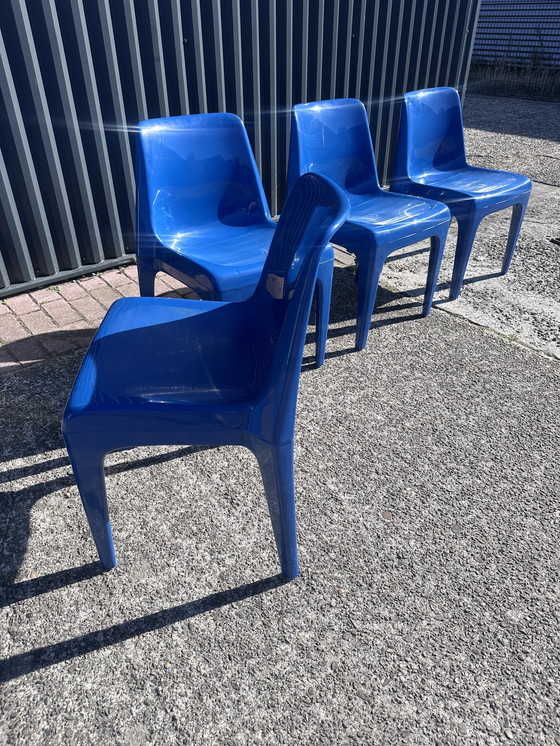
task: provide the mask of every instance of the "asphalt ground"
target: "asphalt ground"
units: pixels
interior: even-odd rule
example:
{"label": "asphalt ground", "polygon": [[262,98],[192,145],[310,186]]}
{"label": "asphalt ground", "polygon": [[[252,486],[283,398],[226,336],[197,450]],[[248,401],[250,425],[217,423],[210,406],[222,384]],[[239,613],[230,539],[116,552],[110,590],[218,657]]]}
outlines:
{"label": "asphalt ground", "polygon": [[327,364],[316,371],[310,343],[302,372],[296,432],[296,480],[301,576],[288,584],[281,580],[257,465],[245,449],[142,448],[107,458],[107,485],[119,565],[113,572],[101,573],[59,431],[61,413],[82,355],[76,351],[1,378],[2,462],[0,474],[0,606],[0,742],[8,744],[312,744],[471,745],[559,743],[558,497],[560,493],[560,369],[556,359],[438,306],[427,319],[420,318],[422,298],[383,290],[366,351],[354,352],[356,286],[351,268],[336,268]]}

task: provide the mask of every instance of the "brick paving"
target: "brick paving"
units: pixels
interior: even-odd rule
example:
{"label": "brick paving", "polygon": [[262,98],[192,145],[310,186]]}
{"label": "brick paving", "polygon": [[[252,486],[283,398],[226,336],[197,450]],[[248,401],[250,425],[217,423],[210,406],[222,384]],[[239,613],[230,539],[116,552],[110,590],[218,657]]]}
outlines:
{"label": "brick paving", "polygon": [[[87,346],[110,305],[119,298],[139,295],[136,266],[131,265],[120,269],[111,269],[101,273],[11,297],[0,301],[0,376],[19,370],[26,366],[39,363],[52,357]],[[172,277],[161,274],[156,279],[156,295],[166,297],[194,297],[188,289]]]}
{"label": "brick paving", "polygon": [[[119,298],[139,295],[136,265],[126,266],[15,296],[0,301],[0,376],[19,370],[23,367],[38,363],[61,354],[87,346],[110,305]],[[160,273],[156,279],[155,287],[156,297],[196,297],[188,288],[170,276]],[[353,263],[352,257],[343,250],[335,247],[335,260],[338,266],[346,266]]]}

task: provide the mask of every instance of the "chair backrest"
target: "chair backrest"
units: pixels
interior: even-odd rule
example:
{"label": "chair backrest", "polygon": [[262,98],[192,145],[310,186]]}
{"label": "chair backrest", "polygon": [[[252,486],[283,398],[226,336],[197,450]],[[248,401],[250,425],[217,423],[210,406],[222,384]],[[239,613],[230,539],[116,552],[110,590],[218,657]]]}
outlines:
{"label": "chair backrest", "polygon": [[251,147],[242,121],[236,115],[225,113],[213,113],[162,118],[143,121],[139,125],[137,164],[137,224],[139,241],[154,234],[163,239],[187,232],[204,230],[217,223],[234,226],[250,225],[270,217],[269,209]]}
{"label": "chair backrest", "polygon": [[320,175],[309,173],[298,179],[289,194],[281,214],[258,285],[252,297],[246,302],[250,310],[250,316],[258,331],[254,336],[259,348],[255,350],[264,378],[262,388],[263,395],[258,415],[261,420],[260,429],[276,442],[285,442],[293,436],[293,426],[302,356],[318,266],[323,251],[332,236],[344,222],[349,212],[348,199],[337,186]]}
{"label": "chair backrest", "polygon": [[288,171],[288,192],[298,176],[307,172],[316,172],[328,177],[344,190],[355,193],[365,193],[379,188],[379,183],[372,143],[366,112],[362,103],[355,99],[338,99],[295,105],[292,111],[290,149]]}
{"label": "chair backrest", "polygon": [[464,166],[466,160],[460,99],[457,91],[449,86],[410,92],[405,94],[401,112],[401,119],[395,163],[391,182],[394,186],[399,179],[409,177],[416,181],[424,181],[432,172],[450,170]]}

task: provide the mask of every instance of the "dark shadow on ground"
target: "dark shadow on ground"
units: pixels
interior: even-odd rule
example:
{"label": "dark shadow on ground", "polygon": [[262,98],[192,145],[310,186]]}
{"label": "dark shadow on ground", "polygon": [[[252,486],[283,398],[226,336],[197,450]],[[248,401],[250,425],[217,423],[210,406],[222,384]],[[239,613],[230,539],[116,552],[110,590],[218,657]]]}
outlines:
{"label": "dark shadow on ground", "polygon": [[[105,629],[88,633],[63,642],[47,645],[28,652],[12,656],[0,662],[0,682],[5,682],[62,662],[111,646],[124,641],[216,609],[257,595],[279,587],[289,581],[280,574],[217,593],[142,617],[111,626]],[[76,572],[85,569],[77,567]],[[92,575],[84,574],[83,579]]]}
{"label": "dark shadow on ground", "polygon": [[560,116],[560,106],[557,102],[521,100],[516,98],[500,97],[500,106],[483,106],[485,100],[491,101],[495,96],[486,96],[479,94],[467,93],[463,109],[464,127],[505,134],[555,141],[554,134],[550,129],[550,116],[542,116],[544,106],[548,111],[555,106]]}
{"label": "dark shadow on ground", "polygon": [[17,361],[25,366],[31,363],[43,362],[61,354],[65,354],[79,349],[84,350],[89,344],[98,328],[85,328],[66,330],[31,335],[2,345],[2,350],[8,353]]}

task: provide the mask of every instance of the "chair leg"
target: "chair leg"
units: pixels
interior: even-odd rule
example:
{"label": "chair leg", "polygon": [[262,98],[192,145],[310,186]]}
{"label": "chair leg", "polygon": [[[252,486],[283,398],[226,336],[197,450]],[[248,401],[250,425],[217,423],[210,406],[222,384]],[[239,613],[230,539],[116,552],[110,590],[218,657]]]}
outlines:
{"label": "chair leg", "polygon": [[258,461],[262,477],[282,572],[286,578],[291,579],[297,577],[299,571],[298,567],[295,504],[293,453],[293,441],[281,446],[261,442],[253,450]]}
{"label": "chair leg", "polygon": [[466,217],[457,218],[458,228],[458,236],[449,299],[454,300],[459,297],[477,229],[480,221],[471,215]]}
{"label": "chair leg", "polygon": [[423,317],[429,315],[431,309],[444,251],[448,228],[447,226],[444,230],[432,236],[430,240],[431,245],[429,261],[426,288],[424,296],[423,311]]}
{"label": "chair leg", "polygon": [[525,200],[513,206],[512,215],[505,254],[501,270],[501,274],[506,274],[510,267],[516,245],[528,202],[528,195]]}
{"label": "chair leg", "polygon": [[98,448],[92,447],[91,440],[79,435],[65,434],[65,439],[73,470],[91,532],[93,536],[103,568],[108,570],[116,566],[116,560],[107,505],[103,464],[105,454],[100,452]]}
{"label": "chair leg", "polygon": [[359,264],[360,270],[358,278],[358,298],[356,344],[356,349],[360,350],[364,349],[366,345],[378,287],[380,275],[384,264],[384,257],[372,251],[369,255],[360,255],[359,260]]}
{"label": "chair leg", "polygon": [[157,272],[150,261],[145,261],[142,257],[137,257],[137,267],[140,297],[154,297],[155,293],[155,277]]}
{"label": "chair leg", "polygon": [[332,290],[334,260],[329,260],[319,264],[316,282],[316,363],[317,369],[324,364],[326,347]]}

